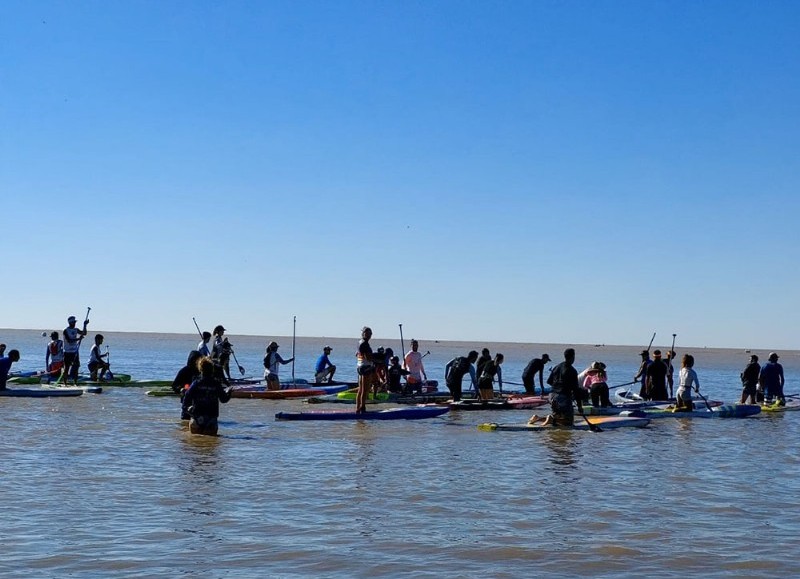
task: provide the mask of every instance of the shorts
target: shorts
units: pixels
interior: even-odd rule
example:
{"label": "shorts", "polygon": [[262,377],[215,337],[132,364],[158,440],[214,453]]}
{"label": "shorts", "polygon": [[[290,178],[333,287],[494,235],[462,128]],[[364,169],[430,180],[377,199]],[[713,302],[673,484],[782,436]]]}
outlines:
{"label": "shorts", "polygon": [[676,407],[683,407],[689,410],[693,409],[693,403],[691,393],[692,392],[679,389],[676,394]]}
{"label": "shorts", "polygon": [[266,384],[268,390],[279,390],[280,386],[279,377],[274,374],[268,374],[265,378]]}
{"label": "shorts", "polygon": [[551,410],[551,417],[555,425],[572,426],[574,423],[574,413],[572,400],[569,396],[551,394],[550,398]]}

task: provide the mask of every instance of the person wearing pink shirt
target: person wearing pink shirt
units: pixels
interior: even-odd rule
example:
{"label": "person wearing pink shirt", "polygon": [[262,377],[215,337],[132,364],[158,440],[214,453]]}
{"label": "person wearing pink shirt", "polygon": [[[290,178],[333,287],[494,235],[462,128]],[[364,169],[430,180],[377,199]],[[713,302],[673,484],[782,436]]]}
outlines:
{"label": "person wearing pink shirt", "polygon": [[593,407],[610,407],[609,390],[607,383],[606,365],[601,362],[593,362],[591,366],[585,373],[582,385],[590,394]]}

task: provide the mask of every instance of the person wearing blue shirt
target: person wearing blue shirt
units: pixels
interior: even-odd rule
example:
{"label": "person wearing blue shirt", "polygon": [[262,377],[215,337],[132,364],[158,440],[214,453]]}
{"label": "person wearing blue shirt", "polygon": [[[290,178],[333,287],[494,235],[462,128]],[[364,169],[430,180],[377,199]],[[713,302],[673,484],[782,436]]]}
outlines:
{"label": "person wearing blue shirt", "polygon": [[20,357],[19,351],[15,349],[9,350],[9,352],[7,357],[0,358],[0,390],[5,390],[7,381],[11,366],[15,362],[19,361]]}
{"label": "person wearing blue shirt", "polygon": [[783,391],[784,385],[784,375],[782,365],[778,363],[779,357],[777,353],[773,352],[769,354],[768,361],[761,369],[759,377],[759,384],[764,394],[766,404],[772,404],[773,398],[777,399],[776,403],[781,406],[785,406],[785,399]]}
{"label": "person wearing blue shirt", "polygon": [[333,348],[327,344],[323,349],[323,354],[317,359],[315,367],[315,383],[332,382],[337,367],[331,363],[329,359],[329,355]]}

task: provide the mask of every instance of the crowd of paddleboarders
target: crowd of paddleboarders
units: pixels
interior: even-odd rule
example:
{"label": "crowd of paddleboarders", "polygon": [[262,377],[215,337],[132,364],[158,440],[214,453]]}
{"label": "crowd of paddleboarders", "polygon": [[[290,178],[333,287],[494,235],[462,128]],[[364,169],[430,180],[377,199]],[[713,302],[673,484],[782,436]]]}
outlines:
{"label": "crowd of paddleboarders", "polygon": [[[89,321],[88,312],[81,328],[77,327],[77,320],[75,316],[69,316],[67,320],[67,326],[60,335],[57,331],[50,332],[50,341],[45,348],[45,369],[41,374],[42,379],[49,381],[53,378],[58,385],[72,383],[76,385],[78,381],[80,368],[80,347],[83,340],[87,335]],[[104,342],[104,336],[99,333],[94,336],[94,342],[90,350],[87,367],[90,380],[99,382],[110,381],[113,377],[110,372],[109,353],[106,347],[106,352],[102,352],[101,348]],[[8,356],[5,355],[6,344],[0,344],[0,389],[5,389],[11,365],[20,360],[20,353],[17,349],[10,350]],[[45,331],[42,336],[48,336]]]}
{"label": "crowd of paddleboarders", "polygon": [[[217,434],[220,403],[227,402],[237,381],[230,373],[231,357],[243,376],[244,372],[222,325],[217,325],[212,332],[198,330],[200,341],[174,379],[171,388],[181,396],[182,418],[189,420],[191,433]],[[423,360],[431,352],[420,353],[418,340],[411,339],[411,349],[400,358],[389,348],[378,347],[374,352],[371,345],[372,329],[365,325],[355,354],[357,375],[356,414],[366,413],[367,396],[384,392],[409,397],[424,394],[429,383]],[[575,349],[567,348],[563,354],[563,360],[550,369],[546,382],[549,387],[550,414],[544,418],[544,424],[571,426],[574,422],[574,406],[582,416],[584,403],[601,408],[611,406],[606,365],[598,360],[579,373],[575,367]],[[660,350],[654,350],[651,359],[649,347],[641,352],[641,362],[632,382],[621,385],[640,384],[638,397],[645,401],[674,401],[675,411],[691,411],[694,407],[692,390],[702,397],[698,375],[694,369],[694,357],[690,354],[682,355],[679,372],[678,389],[674,392],[675,351],[670,349],[663,358]],[[478,400],[489,401],[495,398],[495,383],[503,396],[502,353],[491,354],[485,347],[480,355],[475,349],[450,360],[445,367],[445,382],[454,403],[462,400],[464,378],[469,375],[471,395]],[[56,384],[78,383],[81,341],[88,335],[89,309],[81,327],[77,327],[77,317],[69,316],[63,333],[52,332],[45,353],[45,376],[57,377]],[[777,353],[771,352],[762,367],[754,353],[740,375],[742,383],[741,403],[785,405],[783,369]],[[104,335],[97,333],[94,338],[87,365],[90,381],[112,380],[108,348],[103,352]],[[265,384],[268,391],[281,389],[279,368],[294,361],[294,356],[286,359],[280,355],[278,342],[269,341],[263,359]],[[535,396],[537,381],[542,397],[546,395],[544,372],[550,356],[545,353],[528,361],[521,376],[525,396]],[[337,368],[330,359],[333,348],[325,344],[314,366],[314,384],[333,384]],[[0,389],[5,389],[11,366],[20,359],[20,352],[14,348],[5,355],[6,345],[0,343]],[[542,419],[535,414],[529,421],[535,423]]]}

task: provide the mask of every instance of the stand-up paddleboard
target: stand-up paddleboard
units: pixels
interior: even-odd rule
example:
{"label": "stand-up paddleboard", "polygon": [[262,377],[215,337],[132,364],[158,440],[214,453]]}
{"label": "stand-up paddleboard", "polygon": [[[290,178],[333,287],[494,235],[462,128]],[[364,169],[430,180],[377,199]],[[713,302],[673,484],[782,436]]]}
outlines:
{"label": "stand-up paddleboard", "polygon": [[475,399],[462,399],[461,401],[448,403],[449,407],[454,410],[470,411],[489,410],[500,410],[531,409],[536,408],[550,402],[546,397],[537,396],[517,397],[516,396],[502,399],[483,400]]}
{"label": "stand-up paddleboard", "polygon": [[[449,391],[432,391],[425,393],[405,396],[405,395],[386,392],[378,392],[376,395],[371,392],[367,395],[368,400],[376,402],[411,404],[434,402],[438,401],[443,402],[453,397]],[[343,402],[355,403],[357,395],[357,391],[351,389],[346,391],[341,392],[336,396]]]}
{"label": "stand-up paddleboard", "polygon": [[340,392],[348,388],[347,384],[337,386],[327,386],[316,388],[301,388],[289,389],[269,390],[264,387],[250,387],[234,388],[231,393],[232,398],[278,399],[301,398],[324,395]]}
{"label": "stand-up paddleboard", "polygon": [[80,396],[85,392],[79,388],[14,388],[16,389],[7,388],[0,391],[0,397],[25,397],[32,398],[55,397],[71,397]]}
{"label": "stand-up paddleboard", "polygon": [[[55,384],[61,373],[51,376],[45,374],[36,374],[29,376],[18,376],[13,378],[9,378],[9,382],[28,385],[39,384]],[[101,381],[92,381],[90,376],[86,375],[79,375],[77,384],[122,385],[131,381],[131,376],[127,374],[115,374],[111,380]],[[69,382],[73,382],[70,378]]]}
{"label": "stand-up paddleboard", "polygon": [[[676,404],[676,399],[672,398],[660,401],[650,400],[644,400],[639,394],[627,389],[619,389],[615,391],[616,405],[627,405],[627,409],[635,408],[660,407],[664,407]],[[700,399],[693,400],[695,407],[705,408],[706,404]],[[713,400],[708,400],[708,405],[713,407],[722,405],[723,401]]]}
{"label": "stand-up paddleboard", "polygon": [[[485,423],[478,426],[479,430],[492,431],[531,431],[554,430],[591,430],[589,425],[582,417],[576,416],[573,426],[556,426],[550,425],[544,426],[544,418],[533,424],[519,424]],[[630,416],[597,416],[590,419],[591,426],[596,426],[603,430],[627,427],[643,427],[650,423],[650,419],[646,417]]]}
{"label": "stand-up paddleboard", "polygon": [[443,415],[449,411],[449,406],[418,406],[412,407],[392,408],[358,413],[347,410],[328,410],[293,412],[280,412],[275,415],[276,420],[309,420],[320,421],[343,420],[387,420],[410,419],[420,419],[431,418]]}
{"label": "stand-up paddleboard", "polygon": [[774,413],[800,410],[800,398],[787,396],[786,398],[785,405],[780,405],[777,401],[770,404],[763,404],[761,407],[764,412]]}
{"label": "stand-up paddleboard", "polygon": [[686,411],[678,411],[673,408],[643,408],[644,413],[651,418],[743,418],[755,415],[762,411],[761,406],[757,405],[735,404],[724,404],[716,407]]}
{"label": "stand-up paddleboard", "polygon": [[160,397],[179,397],[180,394],[175,392],[170,388],[160,388],[158,389],[145,391],[147,396]]}

